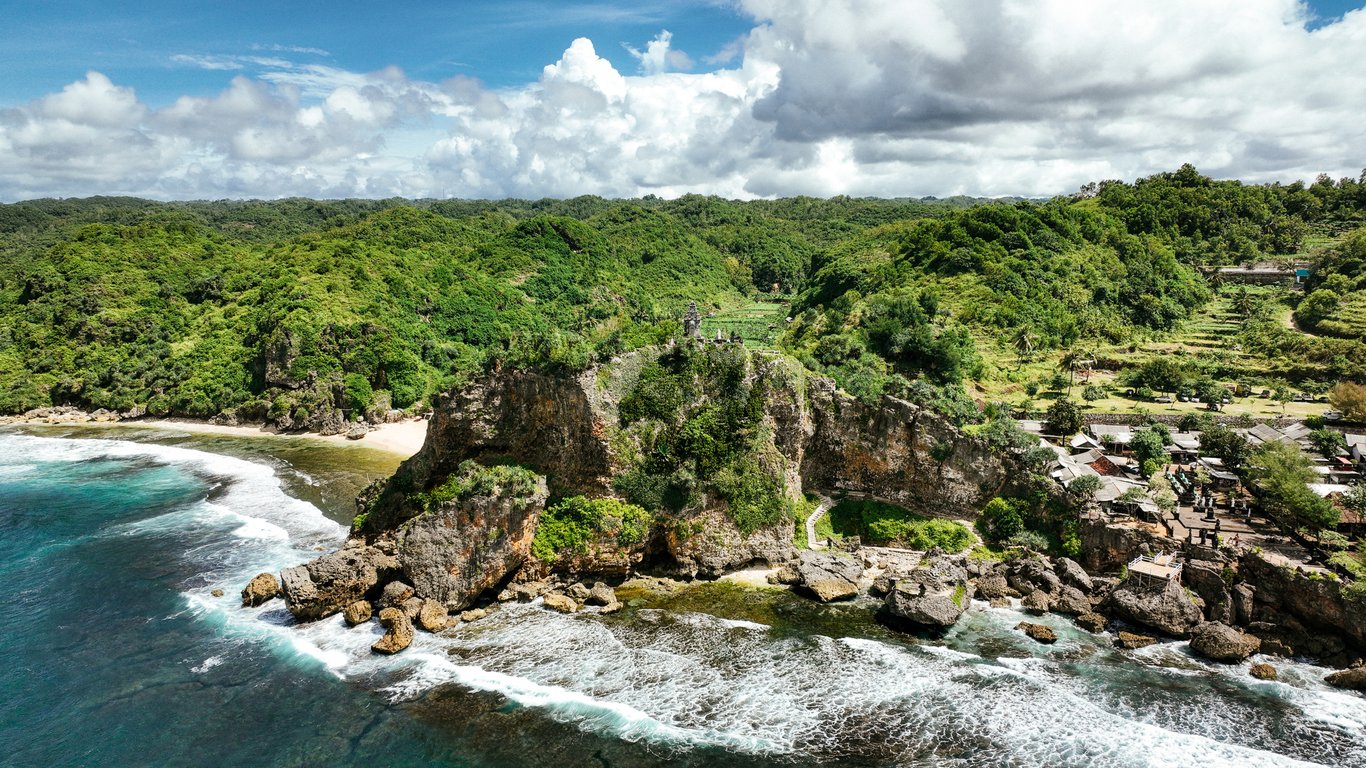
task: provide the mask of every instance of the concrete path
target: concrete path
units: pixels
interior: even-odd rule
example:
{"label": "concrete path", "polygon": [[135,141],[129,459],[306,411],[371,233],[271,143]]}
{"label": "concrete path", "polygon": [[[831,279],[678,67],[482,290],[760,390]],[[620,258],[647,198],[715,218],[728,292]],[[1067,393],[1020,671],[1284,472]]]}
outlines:
{"label": "concrete path", "polygon": [[805,522],[808,545],[809,549],[816,550],[822,550],[826,549],[825,543],[816,541],[815,523],[835,505],[835,501],[827,496],[821,495],[819,504]]}

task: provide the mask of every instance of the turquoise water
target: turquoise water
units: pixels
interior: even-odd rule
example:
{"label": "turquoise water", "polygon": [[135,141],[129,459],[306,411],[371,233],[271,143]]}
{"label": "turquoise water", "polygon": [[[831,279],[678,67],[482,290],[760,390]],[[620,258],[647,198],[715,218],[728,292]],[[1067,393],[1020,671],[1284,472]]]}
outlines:
{"label": "turquoise water", "polygon": [[410,650],[393,658],[369,654],[376,627],[345,628],[339,618],[296,627],[278,602],[243,610],[236,594],[251,575],[302,561],[341,540],[353,492],[393,463],[299,446],[264,452],[258,442],[143,435],[140,442],[0,433],[0,581],[10,592],[0,604],[0,686],[0,764],[21,766],[288,765],[897,765],[1366,765],[1366,699],[1326,688],[1320,668],[1278,660],[1282,682],[1256,682],[1243,666],[1221,667],[1194,660],[1178,642],[1127,654],[1050,617],[1061,638],[1057,646],[1041,647],[1011,629],[1021,614],[979,606],[942,642],[893,635],[869,620],[869,606],[820,607],[789,595],[707,587],[637,605],[615,616],[553,614],[533,606],[513,606],[439,637],[421,633]]}

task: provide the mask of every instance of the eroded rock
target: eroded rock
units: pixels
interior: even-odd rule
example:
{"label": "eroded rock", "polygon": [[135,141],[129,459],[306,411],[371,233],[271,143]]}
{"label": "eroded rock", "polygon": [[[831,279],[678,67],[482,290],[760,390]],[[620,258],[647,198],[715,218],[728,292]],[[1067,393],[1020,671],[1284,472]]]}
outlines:
{"label": "eroded rock", "polygon": [[337,613],[353,602],[364,598],[397,571],[399,562],[376,547],[368,546],[358,539],[351,539],[337,552],[325,555],[302,565],[284,569],[281,573],[281,587],[287,607],[296,618],[302,621],[311,621]]}
{"label": "eroded rock", "polygon": [[566,614],[575,613],[579,607],[576,601],[564,594],[552,592],[544,595],[544,605],[548,608]]}
{"label": "eroded rock", "polygon": [[1177,580],[1168,580],[1159,585],[1132,578],[1118,586],[1110,596],[1110,603],[1115,613],[1125,619],[1151,628],[1172,636],[1182,638],[1188,637],[1192,629],[1204,619],[1201,606],[1189,595]]}
{"label": "eroded rock", "polygon": [[1074,622],[1080,627],[1092,633],[1100,633],[1104,631],[1109,621],[1101,614],[1091,612],[1081,614],[1075,617]]}
{"label": "eroded rock", "polygon": [[428,599],[422,601],[417,617],[416,625],[429,632],[438,632],[444,630],[449,625],[449,614],[444,604],[436,600]]}
{"label": "eroded rock", "polygon": [[585,600],[588,605],[606,606],[617,602],[615,591],[609,586],[602,582],[596,582],[589,592]]}
{"label": "eroded rock", "polygon": [[380,625],[388,630],[382,638],[371,645],[372,651],[384,654],[393,654],[408,648],[412,641],[414,632],[413,626],[407,615],[401,609],[389,607],[380,611],[379,618]]}
{"label": "eroded rock", "polygon": [[1197,626],[1191,633],[1190,645],[1192,652],[1211,660],[1223,662],[1239,662],[1256,652],[1260,646],[1260,639],[1218,622],[1206,622]]}
{"label": "eroded rock", "polygon": [[1350,669],[1344,670],[1330,674],[1324,679],[1326,683],[1337,688],[1360,691],[1366,691],[1366,667],[1357,667]]}
{"label": "eroded rock", "polygon": [[908,625],[908,627],[943,628],[952,626],[968,607],[971,595],[966,572],[945,557],[931,557],[922,562],[920,566],[899,580],[885,598],[885,614],[892,624]]}
{"label": "eroded rock", "polygon": [[1276,668],[1270,664],[1264,663],[1258,663],[1252,665],[1248,673],[1253,677],[1260,680],[1276,680],[1278,677],[1278,672]]}
{"label": "eroded rock", "polygon": [[1133,650],[1153,645],[1157,642],[1156,638],[1149,636],[1120,630],[1117,634],[1114,643],[1116,646],[1124,649]]}
{"label": "eroded rock", "polygon": [[1054,644],[1057,640],[1057,636],[1054,630],[1045,625],[1028,622],[1020,622],[1015,628],[1023,631],[1026,635],[1040,643],[1047,644]]}
{"label": "eroded rock", "polygon": [[263,572],[252,578],[242,591],[242,607],[255,607],[263,604],[276,597],[280,590],[280,585],[274,574]]}
{"label": "eroded rock", "polygon": [[854,558],[830,552],[809,552],[802,552],[797,568],[800,579],[799,585],[822,602],[828,602],[854,597],[858,592],[858,581],[863,571],[863,565]]}
{"label": "eroded rock", "polygon": [[372,616],[373,607],[369,601],[363,600],[357,600],[347,605],[343,612],[343,617],[346,623],[350,626],[354,626],[369,621]]}

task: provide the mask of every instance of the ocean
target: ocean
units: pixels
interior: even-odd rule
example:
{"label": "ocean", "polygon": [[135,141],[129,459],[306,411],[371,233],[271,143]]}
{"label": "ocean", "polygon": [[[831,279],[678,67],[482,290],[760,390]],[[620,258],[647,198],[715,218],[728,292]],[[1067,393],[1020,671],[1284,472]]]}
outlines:
{"label": "ocean", "polygon": [[1059,643],[1042,647],[1012,629],[1025,614],[978,605],[947,637],[936,640],[896,634],[871,621],[871,602],[824,607],[783,592],[705,583],[668,596],[635,599],[622,613],[564,615],[516,604],[441,635],[419,634],[410,650],[390,658],[370,654],[378,626],[346,627],[339,617],[298,627],[278,600],[254,609],[240,607],[239,589],[254,575],[305,561],[343,539],[356,491],[392,470],[397,460],[362,448],[301,440],[210,437],[151,430],[31,429],[0,431],[0,635],[5,664],[0,665],[0,764],[18,766],[580,766],[729,765],[946,766],[1366,766],[1366,698],[1326,687],[1323,668],[1275,658],[1279,681],[1255,681],[1242,666],[1198,661],[1177,641],[1127,653],[1053,615],[1039,620],[1058,631]]}

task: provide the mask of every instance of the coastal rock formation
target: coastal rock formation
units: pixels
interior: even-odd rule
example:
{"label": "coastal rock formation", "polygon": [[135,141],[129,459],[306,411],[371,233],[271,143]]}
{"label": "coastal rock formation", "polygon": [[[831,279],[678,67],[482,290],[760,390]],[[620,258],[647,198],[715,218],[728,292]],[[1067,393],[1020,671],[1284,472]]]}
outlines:
{"label": "coastal rock formation", "polygon": [[1117,634],[1114,642],[1115,646],[1129,650],[1133,650],[1153,645],[1158,641],[1153,637],[1121,630]]}
{"label": "coastal rock formation", "polygon": [[379,615],[379,622],[388,632],[371,646],[373,652],[385,654],[393,654],[405,649],[411,644],[414,633],[413,625],[408,617],[402,610],[395,608],[384,608]]}
{"label": "coastal rock formation", "polygon": [[358,600],[347,605],[343,612],[343,616],[346,623],[350,626],[355,626],[369,621],[372,615],[373,608],[370,602],[365,600]]}
{"label": "coastal rock formation", "polygon": [[1248,673],[1253,677],[1260,680],[1276,680],[1278,677],[1278,672],[1274,666],[1266,663],[1258,663],[1251,666]]}
{"label": "coastal rock formation", "polygon": [[[1366,610],[1343,594],[1341,582],[1287,566],[1267,553],[1248,552],[1238,562],[1238,578],[1255,588],[1252,597],[1252,620],[1247,625],[1260,636],[1275,636],[1298,652],[1329,659],[1338,656],[1337,663],[1344,666],[1366,652]],[[1258,622],[1274,626],[1273,632],[1255,631]]]}
{"label": "coastal rock formation", "polygon": [[1026,635],[1040,643],[1047,644],[1052,644],[1056,642],[1058,638],[1054,630],[1045,625],[1027,622],[1020,622],[1015,628],[1023,631]]}
{"label": "coastal rock formation", "polygon": [[1366,691],[1366,667],[1356,667],[1330,674],[1325,678],[1325,682],[1334,687],[1350,690]]}
{"label": "coastal rock formation", "polygon": [[1116,614],[1125,619],[1157,630],[1165,634],[1180,638],[1188,637],[1192,629],[1204,619],[1200,605],[1187,593],[1178,580],[1169,580],[1160,585],[1149,584],[1136,579],[1130,579],[1117,587],[1110,597],[1109,603]]}
{"label": "coastal rock formation", "polygon": [[416,621],[417,626],[429,632],[438,632],[446,628],[449,622],[448,610],[442,602],[434,599],[427,599],[422,601]]}
{"label": "coastal rock formation", "polygon": [[1191,633],[1190,648],[1196,654],[1211,660],[1223,662],[1239,662],[1256,652],[1260,646],[1260,640],[1219,622],[1206,622],[1197,626]]}
{"label": "coastal rock formation", "polygon": [[531,558],[531,545],[536,525],[548,495],[544,478],[537,478],[536,487],[527,495],[484,495],[434,504],[430,509],[402,525],[396,534],[397,556],[403,573],[421,597],[440,601],[448,610],[459,611],[469,607],[478,595],[503,581]]}
{"label": "coastal rock formation", "polygon": [[544,596],[544,604],[546,607],[561,613],[573,613],[577,611],[579,607],[577,603],[571,598],[566,595],[552,592]]}
{"label": "coastal rock formation", "polygon": [[1070,585],[1064,585],[1059,591],[1053,602],[1052,610],[1057,613],[1076,616],[1091,613],[1093,609],[1090,599],[1077,587]]}
{"label": "coastal rock formation", "polygon": [[311,621],[334,614],[354,602],[365,598],[396,573],[399,565],[397,559],[358,539],[349,539],[338,552],[327,554],[305,564],[285,569],[281,572],[281,587],[287,607],[296,618],[302,621]]}
{"label": "coastal rock formation", "polygon": [[617,602],[615,591],[605,583],[597,582],[589,591],[585,601],[588,605],[607,606]]}
{"label": "coastal rock formation", "polygon": [[1091,578],[1083,567],[1071,559],[1064,557],[1054,561],[1054,571],[1064,584],[1075,588],[1084,593],[1092,591],[1095,587]]}
{"label": "coastal rock formation", "polygon": [[885,599],[885,611],[890,623],[914,629],[928,628],[940,630],[956,623],[968,606],[971,598],[966,572],[945,556],[926,558],[921,566],[898,580]]}
{"label": "coastal rock formation", "polygon": [[1053,605],[1053,598],[1044,589],[1035,589],[1028,594],[1022,601],[1021,606],[1026,612],[1036,615],[1042,615],[1052,609]]}
{"label": "coastal rock formation", "polygon": [[1103,615],[1096,613],[1083,613],[1074,619],[1075,623],[1080,627],[1092,633],[1099,633],[1104,631],[1109,621]]}
{"label": "coastal rock formation", "polygon": [[280,591],[280,585],[273,573],[261,573],[253,578],[242,591],[242,607],[256,607],[276,597]]}
{"label": "coastal rock formation", "polygon": [[975,581],[977,594],[984,599],[990,600],[1007,597],[1011,589],[1005,577],[998,573],[991,573],[980,577]]}
{"label": "coastal rock formation", "polygon": [[[1205,602],[1206,615],[1210,621],[1230,624],[1235,621],[1235,610],[1232,596],[1225,578],[1225,566],[1221,563],[1199,560],[1191,560],[1186,563],[1182,573],[1182,581]],[[1233,573],[1229,570],[1230,579]]]}
{"label": "coastal rock formation", "polygon": [[799,579],[798,584],[822,602],[827,602],[854,597],[858,592],[858,581],[863,571],[862,564],[850,556],[829,552],[802,552],[797,568]]}

